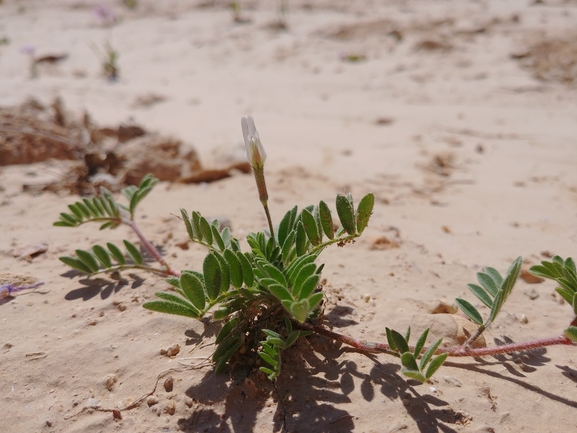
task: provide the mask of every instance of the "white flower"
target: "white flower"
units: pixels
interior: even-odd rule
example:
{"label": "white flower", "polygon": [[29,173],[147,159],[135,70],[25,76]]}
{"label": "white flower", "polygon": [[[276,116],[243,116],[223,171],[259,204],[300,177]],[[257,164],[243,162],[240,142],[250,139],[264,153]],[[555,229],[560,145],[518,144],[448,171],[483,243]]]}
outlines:
{"label": "white flower", "polygon": [[246,158],[253,168],[258,169],[262,169],[267,156],[266,152],[261,142],[254,123],[254,119],[250,115],[246,118],[241,118],[241,125],[245,143],[246,151]]}

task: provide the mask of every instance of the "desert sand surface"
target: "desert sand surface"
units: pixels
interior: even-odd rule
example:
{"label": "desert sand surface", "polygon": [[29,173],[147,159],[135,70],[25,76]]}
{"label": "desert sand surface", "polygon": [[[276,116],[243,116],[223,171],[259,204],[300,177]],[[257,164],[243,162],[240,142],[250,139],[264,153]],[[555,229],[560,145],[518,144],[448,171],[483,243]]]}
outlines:
{"label": "desert sand surface", "polygon": [[[138,210],[137,224],[176,269],[200,269],[205,251],[188,240],[178,209],[229,219],[233,234],[244,242],[247,233],[267,226],[252,177],[243,168],[244,147],[239,118],[252,114],[268,155],[265,168],[272,216],[277,223],[288,209],[326,201],[334,209],[335,194],[351,192],[356,199],[371,191],[377,199],[369,228],[354,245],[330,248],[319,258],[325,265],[325,324],[340,333],[371,341],[385,342],[385,327],[420,330],[433,325],[434,337],[445,337],[444,314],[431,314],[440,301],[453,306],[456,296],[474,301],[466,286],[485,265],[504,271],[517,256],[524,256],[524,270],[554,254],[565,257],[577,255],[577,2],[545,0],[414,1],[332,0],[287,1],[288,13],[279,16],[277,2],[241,0],[237,22],[228,1],[139,1],[132,10],[119,0],[5,0],[0,3],[0,145],[16,154],[26,141],[29,146],[66,144],[81,154],[92,138],[86,131],[130,125],[180,142],[180,155],[153,159],[153,164],[172,163],[186,153],[199,159],[156,187]],[[370,358],[316,336],[284,353],[284,374],[273,384],[255,369],[215,375],[209,361],[218,324],[149,312],[140,306],[170,286],[158,276],[140,273],[122,276],[126,281],[75,276],[57,257],[103,242],[138,239],[126,228],[101,231],[93,224],[74,229],[52,226],[58,215],[99,181],[123,182],[118,173],[78,177],[83,158],[31,159],[8,164],[6,151],[0,159],[0,272],[4,278],[25,278],[45,284],[4,297],[0,306],[0,431],[8,433],[53,432],[574,432],[577,403],[577,347],[556,346],[521,354],[471,359],[450,359],[428,384],[404,379],[397,359],[384,355]],[[520,279],[500,316],[485,335],[487,345],[558,336],[574,317],[550,281],[532,284]],[[117,78],[106,79],[102,65],[107,45],[117,53]],[[39,117],[39,124],[8,122],[14,112]],[[174,357],[160,355],[160,351],[178,343],[180,350]],[[119,143],[114,134],[103,141],[113,148]],[[212,182],[211,169],[227,173]]]}

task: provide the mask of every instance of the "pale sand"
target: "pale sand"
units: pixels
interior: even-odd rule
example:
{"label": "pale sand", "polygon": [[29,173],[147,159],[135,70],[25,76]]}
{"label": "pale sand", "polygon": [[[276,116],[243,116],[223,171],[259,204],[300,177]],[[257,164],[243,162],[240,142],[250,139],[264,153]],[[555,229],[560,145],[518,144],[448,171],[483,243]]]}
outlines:
{"label": "pale sand", "polygon": [[[234,24],[224,1],[200,9],[196,1],[141,1],[137,11],[129,11],[118,1],[101,2],[115,9],[122,21],[104,28],[91,12],[96,2],[73,0],[4,1],[0,6],[0,37],[9,37],[9,45],[0,46],[0,105],[10,107],[32,96],[47,104],[58,95],[73,114],[87,109],[99,125],[115,125],[133,119],[148,129],[175,136],[196,148],[206,166],[241,145],[240,117],[252,113],[268,154],[266,169],[273,217],[277,220],[293,205],[305,206],[323,199],[333,206],[335,193],[351,191],[357,199],[371,190],[378,199],[369,228],[358,243],[324,253],[328,321],[349,336],[383,342],[385,325],[401,330],[438,300],[473,299],[466,286],[485,265],[504,271],[514,258],[522,254],[525,268],[542,260],[542,251],[574,257],[577,250],[577,92],[574,85],[538,81],[509,54],[523,52],[529,43],[545,35],[563,35],[576,26],[575,2],[553,2],[532,6],[529,1],[430,2],[290,1],[289,31],[276,32],[266,27],[276,19],[273,2],[241,2],[248,24]],[[577,365],[575,347],[555,347],[525,356],[458,360],[440,370],[430,385],[406,382],[395,359],[382,355],[373,360],[358,354],[339,351],[316,339],[312,353],[305,342],[286,357],[288,365],[275,390],[268,382],[231,382],[209,369],[184,369],[183,364],[197,365],[213,351],[214,325],[144,311],[141,304],[169,286],[159,278],[143,275],[144,281],[126,286],[87,287],[85,279],[62,277],[68,270],[56,257],[99,243],[134,236],[125,230],[99,232],[95,226],[69,230],[51,225],[76,197],[46,193],[35,196],[22,192],[22,184],[37,176],[51,176],[43,165],[1,167],[0,176],[0,270],[32,275],[46,284],[0,306],[0,395],[3,432],[251,432],[387,432],[391,431],[566,432],[575,430]],[[180,207],[230,218],[234,234],[240,238],[266,225],[250,175],[240,175],[209,185],[160,184],[141,206],[139,224],[177,268],[199,269],[205,251],[195,245],[185,252],[175,245],[187,236],[177,216]],[[573,318],[569,307],[556,301],[552,282],[530,285],[520,280],[506,307],[486,337],[517,341],[558,335]],[[160,382],[155,394],[159,402],[151,407],[144,401],[115,421],[111,412],[82,411],[95,398],[104,409],[121,408],[153,390],[157,375],[173,367],[174,391],[166,392]],[[41,67],[37,79],[28,79],[28,59],[17,51],[24,43],[36,46],[38,55],[68,53],[68,60],[52,67]],[[111,84],[100,76],[100,61],[92,47],[109,40],[119,54],[120,80]],[[29,262],[12,257],[15,249],[41,240],[49,243],[48,251]],[[154,93],[166,99],[147,108],[134,108],[135,99]],[[414,49],[424,39],[453,46],[450,51]],[[382,236],[398,241],[399,248],[372,250],[372,244]],[[159,351],[178,342],[182,351],[173,359],[159,355]],[[367,56],[356,64],[341,60],[351,54]],[[390,31],[399,29],[403,39],[398,43]],[[118,380],[106,389],[109,374]],[[377,124],[382,117],[393,123]],[[524,313],[529,323],[517,320]]]}

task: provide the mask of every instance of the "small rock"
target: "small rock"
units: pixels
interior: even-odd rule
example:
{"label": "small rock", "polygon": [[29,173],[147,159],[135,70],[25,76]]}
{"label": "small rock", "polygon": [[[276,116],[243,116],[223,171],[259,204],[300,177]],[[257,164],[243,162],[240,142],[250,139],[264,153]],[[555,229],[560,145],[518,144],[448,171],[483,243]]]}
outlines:
{"label": "small rock", "polygon": [[171,376],[170,376],[166,378],[164,382],[164,388],[166,391],[167,392],[172,392],[174,383],[174,378]]}
{"label": "small rock", "polygon": [[534,275],[530,273],[526,270],[522,270],[520,274],[520,278],[524,281],[529,284],[537,284],[541,283],[546,280],[543,278]]}
{"label": "small rock", "polygon": [[517,321],[518,321],[523,324],[527,324],[528,323],[528,319],[526,315],[521,313],[519,314],[517,314],[516,317]]}
{"label": "small rock", "polygon": [[362,296],[362,298],[367,304],[370,301],[371,297],[369,294],[366,294]]}
{"label": "small rock", "polygon": [[451,305],[443,301],[437,301],[430,304],[429,305],[429,310],[431,314],[454,314],[458,312],[458,309],[453,305]]}
{"label": "small rock", "polygon": [[180,347],[177,343],[172,345],[166,349],[161,349],[159,354],[164,355],[170,357],[176,356],[180,351]]}
{"label": "small rock", "polygon": [[188,239],[183,239],[179,241],[175,244],[175,245],[183,250],[188,250],[189,248],[189,244],[190,240]]}
{"label": "small rock", "polygon": [[159,400],[158,397],[154,396],[149,396],[146,400],[148,406],[151,407],[157,404],[158,404]]}
{"label": "small rock", "polygon": [[539,293],[534,289],[530,289],[532,290],[525,291],[526,296],[527,296],[532,300],[534,300],[538,298],[539,297]]}
{"label": "small rock", "polygon": [[92,398],[88,398],[86,402],[86,406],[90,408],[96,408],[100,406],[100,403],[98,399]]}
{"label": "small rock", "polygon": [[443,376],[443,378],[447,383],[452,385],[456,387],[461,387],[461,384],[459,380],[451,376]]}
{"label": "small rock", "polygon": [[168,400],[165,406],[165,412],[169,414],[170,415],[174,415],[176,411],[176,406],[174,401],[172,400]]}
{"label": "small rock", "polygon": [[48,419],[46,419],[45,424],[48,427],[52,427],[53,425],[53,424],[52,420]]}
{"label": "small rock", "polygon": [[186,406],[189,408],[191,408],[193,404],[193,402],[192,398],[186,398],[184,402],[185,402]]}
{"label": "small rock", "polygon": [[394,240],[391,240],[384,236],[379,236],[381,237],[376,238],[371,241],[371,244],[370,249],[373,250],[388,250],[392,249],[399,248],[399,243]]}
{"label": "small rock", "polygon": [[107,390],[111,392],[114,388],[118,380],[118,377],[114,374],[110,374],[106,376],[105,382]]}

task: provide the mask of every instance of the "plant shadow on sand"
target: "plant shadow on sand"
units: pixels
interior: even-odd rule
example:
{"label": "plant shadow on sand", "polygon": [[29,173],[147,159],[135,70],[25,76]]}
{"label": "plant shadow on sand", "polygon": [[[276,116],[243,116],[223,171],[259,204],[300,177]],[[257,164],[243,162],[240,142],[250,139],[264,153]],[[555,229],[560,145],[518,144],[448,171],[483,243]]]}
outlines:
{"label": "plant shadow on sand", "polygon": [[[400,367],[396,364],[383,364],[375,363],[368,373],[362,372],[354,361],[338,359],[350,349],[317,336],[297,341],[296,346],[283,353],[283,372],[274,384],[254,366],[234,367],[232,375],[207,373],[198,384],[191,386],[186,393],[195,403],[194,415],[177,421],[182,432],[242,432],[253,431],[257,425],[269,420],[273,432],[352,432],[355,428],[355,415],[342,408],[344,404],[351,403],[357,398],[351,395],[357,385],[364,401],[381,400],[384,409],[388,403],[398,399],[409,402],[404,406],[407,412],[415,421],[420,432],[456,432],[450,426],[466,422],[463,415],[452,410],[448,402],[430,395],[421,395],[414,386],[417,382],[407,381],[399,374]],[[270,419],[262,415],[270,412]]]}
{"label": "plant shadow on sand", "polygon": [[[145,280],[133,274],[129,275],[135,278],[130,282],[124,279],[118,280],[111,280],[100,278],[88,278],[80,279],[79,282],[82,286],[69,292],[65,295],[65,299],[70,301],[71,300],[82,299],[85,301],[89,300],[99,295],[104,300],[108,298],[112,293],[117,293],[124,287],[129,286],[134,289],[141,287]],[[75,271],[70,271],[62,276],[67,276],[70,274],[78,275],[79,273]]]}

